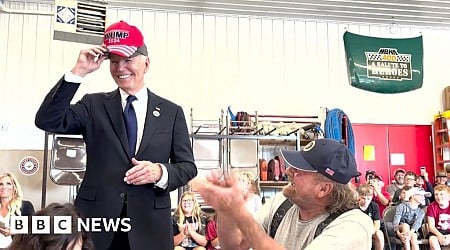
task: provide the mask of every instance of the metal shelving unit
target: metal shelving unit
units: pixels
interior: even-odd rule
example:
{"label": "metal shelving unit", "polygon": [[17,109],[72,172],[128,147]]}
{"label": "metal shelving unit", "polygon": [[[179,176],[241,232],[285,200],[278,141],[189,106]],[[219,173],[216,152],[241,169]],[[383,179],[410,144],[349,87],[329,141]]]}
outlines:
{"label": "metal shelving unit", "polygon": [[[312,132],[316,126],[320,126],[317,116],[275,115],[263,115],[256,113],[246,115],[246,120],[237,121],[231,117],[231,114],[221,111],[220,119],[214,120],[195,120],[192,108],[191,111],[191,137],[196,163],[199,167],[199,173],[205,170],[218,169],[225,175],[229,174],[233,171],[249,171],[254,172],[263,196],[265,191],[270,191],[272,195],[280,190],[288,182],[284,181],[260,181],[260,174],[259,159],[266,157],[271,158],[278,154],[280,148],[299,149],[306,144],[317,137],[317,132]],[[213,150],[215,157],[208,158],[203,154],[201,144],[211,142],[212,140],[216,146],[207,145],[202,148],[205,150]]]}

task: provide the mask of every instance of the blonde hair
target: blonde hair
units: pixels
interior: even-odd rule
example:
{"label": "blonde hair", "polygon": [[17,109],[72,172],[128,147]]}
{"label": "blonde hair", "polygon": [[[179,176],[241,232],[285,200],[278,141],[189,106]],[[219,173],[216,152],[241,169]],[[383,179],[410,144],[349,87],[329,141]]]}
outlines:
{"label": "blonde hair", "polygon": [[251,192],[259,195],[260,193],[259,186],[255,177],[253,173],[249,172],[241,172],[240,175],[241,177],[245,177],[248,181],[251,187],[249,190]]}
{"label": "blonde hair", "polygon": [[352,209],[357,208],[358,205],[357,194],[354,187],[352,183],[344,184],[334,182],[334,187],[332,193],[331,200],[329,204],[326,209],[331,213],[342,213]]}
{"label": "blonde hair", "polygon": [[373,195],[373,191],[372,187],[368,184],[363,184],[359,185],[356,189],[356,190],[359,196],[369,196]]}
{"label": "blonde hair", "polygon": [[0,175],[0,180],[7,177],[11,180],[13,188],[12,196],[10,201],[8,205],[8,215],[21,215],[21,210],[20,210],[22,206],[23,194],[21,187],[17,179],[12,173],[7,172]]}
{"label": "blonde hair", "polygon": [[193,207],[192,214],[193,220],[199,223],[201,223],[201,218],[203,214],[203,212],[196,198],[195,193],[190,191],[186,191],[181,195],[178,206],[173,214],[178,217],[178,224],[181,225],[183,224],[186,216],[185,215],[183,210],[182,209],[182,202],[183,198],[188,197],[192,198],[193,202]]}
{"label": "blonde hair", "polygon": [[438,184],[440,185],[436,185],[434,189],[434,192],[440,191],[444,191],[450,194],[450,187],[448,185],[442,184]]}
{"label": "blonde hair", "polygon": [[351,182],[344,184],[339,183],[332,180],[320,174],[317,174],[318,180],[329,182],[333,183],[333,189],[332,189],[329,202],[325,209],[330,213],[343,213],[347,211],[358,207],[358,194],[355,188]]}
{"label": "blonde hair", "polygon": [[255,178],[253,174],[250,172],[242,172],[241,171],[240,176],[246,177],[247,180],[248,178],[249,183],[253,182]]}

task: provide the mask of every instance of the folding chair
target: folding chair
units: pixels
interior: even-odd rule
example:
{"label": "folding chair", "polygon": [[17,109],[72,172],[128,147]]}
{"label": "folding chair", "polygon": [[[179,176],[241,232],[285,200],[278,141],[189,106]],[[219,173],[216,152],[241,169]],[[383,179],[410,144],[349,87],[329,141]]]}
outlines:
{"label": "folding chair", "polygon": [[397,246],[403,247],[403,243],[395,236],[394,231],[393,220],[395,215],[396,207],[394,206],[389,206],[387,207],[386,207],[383,213],[384,228],[384,232],[386,240],[389,246],[389,249],[397,249]]}
{"label": "folding chair", "polygon": [[51,155],[49,177],[56,185],[66,185],[70,186],[69,200],[72,202],[76,196],[78,184],[80,185],[84,177],[86,166],[86,155],[85,144],[83,138],[57,135],[53,135],[53,141]]}
{"label": "folding chair", "polygon": [[[389,206],[384,210],[383,214],[383,218],[385,226],[384,228],[385,230],[385,236],[391,250],[393,245],[395,248],[400,247],[397,249],[401,249],[403,248],[403,244],[400,239],[397,238],[394,233],[393,220],[395,215],[396,207],[394,206]],[[423,236],[423,238],[419,238],[418,240],[419,248],[422,249],[428,249],[429,244],[428,239],[427,233],[428,231],[425,223],[423,223],[421,229]],[[426,208],[424,208],[425,213],[426,215]],[[424,221],[425,222],[425,218]]]}

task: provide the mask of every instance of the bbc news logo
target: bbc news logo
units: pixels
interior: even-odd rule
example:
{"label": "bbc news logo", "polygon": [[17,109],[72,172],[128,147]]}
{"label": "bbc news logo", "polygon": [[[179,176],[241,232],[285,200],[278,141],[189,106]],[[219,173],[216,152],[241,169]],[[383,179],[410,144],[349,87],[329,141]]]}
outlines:
{"label": "bbc news logo", "polygon": [[[72,218],[71,216],[31,216],[31,221],[30,221],[28,216],[11,216],[10,229],[11,234],[26,234],[30,233],[35,234],[72,234]],[[131,231],[131,222],[130,218],[78,218],[76,227],[78,232],[84,231],[91,232],[127,232]],[[31,222],[31,228],[29,224]],[[50,219],[53,218],[53,221]]]}

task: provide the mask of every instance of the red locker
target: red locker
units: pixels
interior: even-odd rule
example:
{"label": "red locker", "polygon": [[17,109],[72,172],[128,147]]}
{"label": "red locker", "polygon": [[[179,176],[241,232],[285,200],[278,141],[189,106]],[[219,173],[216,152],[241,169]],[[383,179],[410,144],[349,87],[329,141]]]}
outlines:
{"label": "red locker", "polygon": [[[393,179],[393,172],[398,168],[413,171],[418,174],[420,173],[420,166],[425,166],[430,177],[430,181],[434,182],[433,148],[431,139],[432,131],[431,125],[396,125],[374,124],[352,124],[355,140],[355,156],[359,170],[362,174],[362,180],[367,170],[375,170],[383,179],[387,186]],[[364,158],[364,146],[368,152],[373,148],[374,158],[369,157],[366,151],[366,158]]]}

